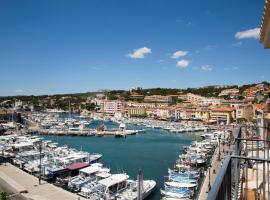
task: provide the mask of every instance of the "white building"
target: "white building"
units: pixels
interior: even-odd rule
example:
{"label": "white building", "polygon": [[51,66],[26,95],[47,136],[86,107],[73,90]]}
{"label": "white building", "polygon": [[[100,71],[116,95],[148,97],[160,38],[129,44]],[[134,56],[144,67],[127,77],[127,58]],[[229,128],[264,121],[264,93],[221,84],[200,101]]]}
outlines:
{"label": "white building", "polygon": [[99,105],[100,107],[100,112],[109,113],[113,114],[117,112],[121,112],[124,108],[125,106],[125,102],[118,100],[101,100],[97,103],[101,104]]}
{"label": "white building", "polygon": [[22,107],[23,106],[23,102],[20,100],[16,100],[14,105],[15,109],[18,109]]}
{"label": "white building", "polygon": [[186,99],[191,102],[196,103],[202,102],[202,100],[206,97],[199,96],[201,95],[196,95],[192,93],[188,93],[186,96]]}
{"label": "white building", "polygon": [[156,95],[152,95],[150,96],[145,96],[144,99],[145,102],[154,102],[167,103],[171,103],[172,101],[172,96],[168,96]]}
{"label": "white building", "polygon": [[212,105],[216,106],[221,104],[222,100],[223,99],[217,98],[208,98],[204,97],[202,100],[202,103],[200,104],[205,105]]}
{"label": "white building", "polygon": [[165,103],[141,103],[130,101],[126,103],[128,104],[127,105],[131,107],[146,108],[159,108],[166,107],[169,105]]}
{"label": "white building", "polygon": [[156,117],[166,119],[171,117],[174,116],[174,113],[171,112],[170,109],[166,108],[158,108],[160,109],[155,109],[154,112],[154,114]]}
{"label": "white building", "polygon": [[244,102],[240,100],[223,100],[221,103],[221,105],[228,106],[235,108],[243,104]]}
{"label": "white building", "polygon": [[226,96],[232,94],[239,93],[239,89],[235,88],[230,88],[232,89],[228,89],[222,90],[220,94],[218,95],[221,96]]}
{"label": "white building", "polygon": [[206,105],[220,105],[222,100],[223,99],[217,98],[213,98],[211,97],[209,98],[198,95],[192,94],[193,93],[189,93],[185,96],[187,96],[187,100],[193,103],[205,106]]}

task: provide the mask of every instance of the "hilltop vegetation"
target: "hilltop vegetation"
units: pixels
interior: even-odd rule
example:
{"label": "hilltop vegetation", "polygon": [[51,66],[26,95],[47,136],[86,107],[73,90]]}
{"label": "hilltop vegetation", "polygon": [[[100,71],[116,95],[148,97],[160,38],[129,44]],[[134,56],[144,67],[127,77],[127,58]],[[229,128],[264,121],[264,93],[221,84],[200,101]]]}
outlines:
{"label": "hilltop vegetation", "polygon": [[[73,110],[77,110],[86,109],[90,111],[95,110],[95,105],[88,100],[93,99],[96,95],[101,93],[104,94],[103,98],[107,98],[110,100],[114,100],[118,99],[127,101],[134,100],[131,95],[135,94],[144,96],[153,95],[163,95],[161,96],[170,95],[181,95],[191,93],[207,97],[217,97],[223,89],[238,88],[240,95],[246,89],[256,85],[257,84],[246,84],[248,85],[236,86],[238,85],[224,86],[209,86],[197,88],[189,88],[185,89],[173,88],[147,88],[149,89],[138,88],[135,90],[128,91],[126,90],[115,90],[99,92],[88,92],[84,93],[64,94],[48,95],[34,96],[35,95],[27,96],[12,96],[0,97],[0,103],[8,100],[11,102],[10,105],[14,104],[15,100],[20,100],[24,102],[34,106],[36,110],[42,110],[48,108],[55,108],[59,109],[68,110],[70,104]],[[172,103],[177,103],[181,100],[174,98]],[[261,82],[269,87],[270,83],[266,82]],[[143,99],[136,99],[136,101],[143,101]]]}

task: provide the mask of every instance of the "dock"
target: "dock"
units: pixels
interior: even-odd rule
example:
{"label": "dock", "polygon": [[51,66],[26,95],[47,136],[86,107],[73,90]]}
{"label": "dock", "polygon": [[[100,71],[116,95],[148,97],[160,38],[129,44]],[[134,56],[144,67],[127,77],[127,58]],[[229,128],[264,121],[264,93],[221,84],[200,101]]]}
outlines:
{"label": "dock", "polygon": [[[38,178],[35,177],[21,170],[14,166],[9,163],[0,165],[0,183],[1,187],[7,191],[12,193],[12,196],[19,196],[15,199],[20,199],[43,200],[54,200],[58,199],[73,200],[87,200],[82,197],[70,192],[63,189],[55,186],[44,181],[43,180],[39,186]],[[93,198],[89,200],[94,200]]]}
{"label": "dock", "polygon": [[119,137],[117,136],[125,137],[129,135],[133,135],[143,133],[146,131],[142,129],[140,130],[128,130],[120,131],[117,129],[110,129],[102,131],[98,131],[95,129],[88,129],[80,131],[63,130],[59,130],[45,129],[38,127],[30,128],[28,128],[27,133],[35,133],[47,135],[51,135],[68,136],[66,135],[75,136],[102,136],[109,135]]}
{"label": "dock", "polygon": [[[206,174],[205,175],[203,183],[200,189],[200,191],[197,197],[198,200],[206,200],[208,196],[209,189],[209,185],[210,186],[210,190],[215,181],[223,162],[224,157],[227,155],[233,154],[234,145],[232,143],[230,146],[227,144],[224,145],[224,147],[221,143],[219,147],[218,145],[213,155],[212,159],[210,163],[211,166],[210,170],[208,169]],[[220,152],[220,159],[218,158],[219,156],[219,150]],[[209,183],[209,178],[210,180],[210,184]]]}

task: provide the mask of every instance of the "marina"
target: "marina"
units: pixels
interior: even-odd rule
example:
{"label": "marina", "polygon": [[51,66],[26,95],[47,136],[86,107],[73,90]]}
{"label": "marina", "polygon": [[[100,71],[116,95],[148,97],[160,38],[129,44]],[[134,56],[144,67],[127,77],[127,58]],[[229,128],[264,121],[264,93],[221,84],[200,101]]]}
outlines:
{"label": "marina", "polygon": [[[72,136],[42,135],[45,139],[51,140],[60,144],[66,144],[70,147],[84,150],[89,152],[94,151],[99,152],[103,155],[102,162],[111,169],[111,172],[121,173],[124,171],[134,180],[137,176],[138,170],[142,170],[146,180],[151,179],[156,181],[156,186],[152,194],[147,199],[152,200],[161,199],[160,189],[164,186],[165,177],[164,176],[167,172],[169,167],[173,166],[180,153],[184,150],[184,147],[190,145],[193,140],[197,140],[199,141],[202,139],[200,135],[206,132],[198,132],[186,134],[172,134],[166,130],[150,128],[145,128],[145,133],[145,134],[134,135],[133,137],[128,137],[125,139],[118,139],[112,136],[96,137]],[[105,122],[106,126],[113,128],[118,126],[118,124],[111,122]],[[144,128],[143,126],[128,125],[128,128]],[[92,126],[98,126],[99,122],[97,120]]]}
{"label": "marina", "polygon": [[[68,117],[64,114],[33,114],[24,116],[25,123],[32,124],[29,128],[28,132],[37,132],[41,134],[65,135],[84,136],[97,136],[112,135],[116,137],[127,137],[125,136],[140,134],[145,132],[145,128],[161,129],[173,133],[186,133],[207,131],[216,129],[216,127],[214,126],[205,125],[199,121],[187,121],[183,122],[171,121],[165,121],[150,119],[143,119],[121,118],[121,119],[109,116],[105,117],[98,117],[98,118],[94,116],[91,118],[83,116],[78,116]],[[111,127],[107,127],[109,121],[118,124],[118,127],[115,126]],[[136,125],[131,129],[127,129],[127,124]],[[104,123],[104,122],[106,122],[106,127]],[[140,126],[138,130],[137,128]]]}
{"label": "marina", "polygon": [[270,0],[252,1],[176,1],[73,1],[29,1],[1,1],[0,12],[1,19],[0,56],[1,76],[0,85],[0,200],[270,200],[270,84],[269,51],[261,49],[270,49]]}
{"label": "marina", "polygon": [[[143,195],[141,199],[145,199],[149,195],[150,195],[156,185],[155,180],[143,180],[142,175],[138,176],[138,182],[134,181],[125,173],[111,174],[109,168],[104,167],[99,161],[103,154],[90,153],[65,146],[59,146],[50,140],[45,140],[41,137],[28,135],[24,136],[14,135],[0,137],[2,158],[4,158],[4,162],[8,162],[28,173],[39,178],[39,186],[42,180],[52,183],[58,186],[84,197],[88,199],[122,199],[126,199],[130,196],[137,200],[137,195],[141,194]],[[140,188],[140,193],[138,192],[134,193],[134,188]],[[23,191],[16,191],[23,194],[25,190],[21,190]],[[40,152],[36,152],[38,148]],[[26,189],[24,193],[28,193]],[[9,186],[12,187],[13,183]]]}
{"label": "marina", "polygon": [[[191,145],[185,147],[183,152],[179,155],[179,159],[177,159],[172,169],[168,168],[168,176],[164,176],[167,180],[164,184],[164,189],[161,189],[161,193],[164,197],[164,200],[172,198],[177,199],[201,199],[200,195],[200,191],[205,179],[205,175],[208,169],[212,164],[213,159],[213,155],[218,145],[219,147],[221,142],[226,144],[230,142],[231,132],[223,130],[225,131],[218,131],[206,134],[200,135],[204,138],[201,142],[193,141]],[[207,135],[207,138],[204,136]]]}
{"label": "marina", "polygon": [[[63,115],[46,115],[42,114],[37,116],[29,116],[25,118],[28,123],[47,131],[31,131],[32,136],[25,137],[21,136],[16,137],[16,141],[11,147],[18,150],[16,157],[12,159],[12,163],[28,173],[38,177],[41,170],[42,179],[53,183],[58,186],[75,193],[85,198],[115,198],[122,200],[137,199],[140,185],[144,188],[142,195],[149,200],[175,198],[188,198],[192,199],[196,197],[201,186],[203,176],[212,154],[220,139],[225,136],[224,132],[211,132],[209,127],[197,122],[182,123],[178,122],[137,119],[126,119],[118,120],[113,118],[101,119],[96,119],[74,116],[67,118]],[[143,172],[145,179],[139,184],[137,175],[139,171]],[[40,156],[42,154],[42,165],[40,166]],[[81,130],[89,133],[83,135]],[[42,147],[38,146],[42,139]],[[126,139],[116,139],[122,136]],[[98,162],[102,156],[102,163]],[[60,129],[64,134],[59,134]],[[99,136],[97,137],[85,137],[87,136]],[[132,134],[132,137],[125,137]],[[151,166],[156,166],[154,170]],[[33,145],[37,148],[32,149]]]}
{"label": "marina", "polygon": [[[41,178],[82,197],[91,199],[110,198],[122,200],[137,199],[139,190],[143,191],[141,197],[150,200],[161,199],[195,199],[198,195],[213,154],[220,141],[226,141],[230,132],[214,130],[220,127],[208,126],[199,121],[166,121],[151,119],[106,117],[89,117],[63,114],[55,114],[40,113],[22,116],[28,126],[28,136],[18,136],[7,139],[14,142],[8,144],[16,153],[11,153],[7,156],[12,157],[11,163],[38,178],[41,171]],[[141,178],[137,176],[138,172],[142,172]]]}

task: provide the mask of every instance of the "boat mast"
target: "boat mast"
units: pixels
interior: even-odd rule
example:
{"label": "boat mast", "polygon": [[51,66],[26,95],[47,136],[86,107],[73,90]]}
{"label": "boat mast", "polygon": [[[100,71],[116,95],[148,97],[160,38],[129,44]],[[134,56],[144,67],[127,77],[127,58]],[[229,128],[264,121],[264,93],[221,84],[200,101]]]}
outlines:
{"label": "boat mast", "polygon": [[71,111],[70,102],[70,98],[69,100],[69,119],[71,119]]}
{"label": "boat mast", "polygon": [[137,182],[138,180],[137,187],[137,192],[138,192],[137,196],[137,200],[143,200],[143,174],[141,170],[139,170],[139,172],[137,176]]}

